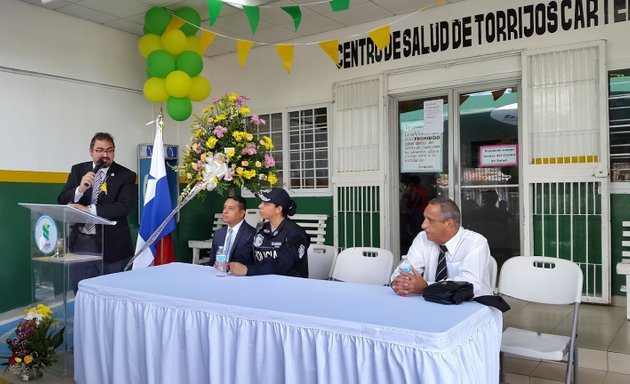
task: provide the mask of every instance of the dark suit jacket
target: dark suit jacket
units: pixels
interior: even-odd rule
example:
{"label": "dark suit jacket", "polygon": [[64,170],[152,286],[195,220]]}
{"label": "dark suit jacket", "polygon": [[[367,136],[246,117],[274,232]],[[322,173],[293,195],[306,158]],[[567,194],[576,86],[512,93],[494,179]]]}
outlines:
{"label": "dark suit jacket", "polygon": [[[104,231],[103,238],[104,243],[103,252],[104,262],[110,263],[122,260],[133,256],[133,248],[130,230],[127,219],[137,200],[136,179],[136,173],[114,162],[109,168],[105,180],[107,184],[107,193],[102,192],[99,197],[96,206],[97,215],[107,219],[116,221],[117,225],[102,225]],[[82,177],[94,168],[92,161],[73,165],[67,181],[57,199],[59,204],[66,204],[74,202],[75,189],[79,186]],[[88,206],[91,202],[92,188],[86,190],[82,197],[77,203]]]}
{"label": "dark suit jacket", "polygon": [[[239,262],[245,265],[249,265],[253,264],[253,238],[255,233],[255,229],[245,221],[243,221],[235,238],[233,239],[230,251],[229,261]],[[224,245],[227,234],[228,227],[226,226],[215,231],[212,242],[212,246],[210,253],[209,265],[214,265],[218,248]]]}

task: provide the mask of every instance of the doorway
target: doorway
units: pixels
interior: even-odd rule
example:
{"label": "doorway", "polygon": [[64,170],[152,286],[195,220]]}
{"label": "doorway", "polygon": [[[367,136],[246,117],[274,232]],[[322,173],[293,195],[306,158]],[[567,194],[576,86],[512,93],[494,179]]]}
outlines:
{"label": "doorway", "polygon": [[401,255],[406,254],[415,236],[422,230],[423,212],[429,201],[436,197],[452,197],[458,204],[462,212],[462,226],[480,233],[488,239],[492,254],[500,265],[509,257],[520,254],[520,212],[518,136],[518,95],[516,85],[501,87],[479,88],[473,91],[452,89],[431,97],[415,97],[397,101],[399,158],[399,242]]}

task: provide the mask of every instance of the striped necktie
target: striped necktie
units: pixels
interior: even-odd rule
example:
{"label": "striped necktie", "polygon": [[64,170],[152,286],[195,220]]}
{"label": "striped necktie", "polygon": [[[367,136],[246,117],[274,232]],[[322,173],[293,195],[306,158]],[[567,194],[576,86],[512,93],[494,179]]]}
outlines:
{"label": "striped necktie", "polygon": [[232,242],[233,232],[232,228],[228,228],[228,233],[225,244],[225,251],[226,259],[229,261]]}
{"label": "striped necktie", "polygon": [[445,253],[449,251],[445,245],[440,245],[440,253],[438,257],[438,262],[436,270],[435,281],[438,282],[446,279],[448,275],[447,270],[447,266]]}
{"label": "striped necktie", "polygon": [[[105,171],[99,170],[96,174],[92,184],[92,188],[91,203],[93,205],[97,203]],[[95,228],[96,230],[95,224],[91,223],[86,223],[82,231],[87,234],[92,234],[96,233]]]}

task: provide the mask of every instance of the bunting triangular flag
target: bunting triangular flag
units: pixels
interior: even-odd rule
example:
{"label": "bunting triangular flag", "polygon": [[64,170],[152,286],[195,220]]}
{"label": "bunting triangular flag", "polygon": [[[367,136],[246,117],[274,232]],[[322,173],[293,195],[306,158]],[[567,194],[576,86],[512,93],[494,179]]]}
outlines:
{"label": "bunting triangular flag", "polygon": [[239,39],[238,41],[237,39],[237,52],[238,56],[239,64],[241,68],[244,68],[245,62],[248,55],[249,51],[253,45],[253,42]]}
{"label": "bunting triangular flag", "polygon": [[350,0],[330,0],[329,4],[334,12],[345,10],[349,9],[350,4]]}
{"label": "bunting triangular flag", "polygon": [[184,25],[185,21],[181,18],[175,15],[173,15],[163,34],[164,35],[173,30],[179,29],[180,28]]}
{"label": "bunting triangular flag", "polygon": [[390,27],[391,26],[387,25],[368,32],[368,34],[378,48],[382,50],[389,45],[390,41]]}
{"label": "bunting triangular flag", "polygon": [[210,26],[213,26],[217,19],[220,13],[223,3],[221,0],[208,0],[208,4],[209,22]]}
{"label": "bunting triangular flag", "polygon": [[339,66],[339,57],[338,44],[338,40],[334,39],[336,40],[331,40],[319,43],[320,47],[324,50],[333,61],[338,68]]}
{"label": "bunting triangular flag", "polygon": [[293,19],[294,23],[295,31],[297,31],[301,21],[302,14],[299,6],[285,6],[280,8],[290,15]]}
{"label": "bunting triangular flag", "polygon": [[214,41],[216,37],[216,33],[203,29],[202,28],[201,37],[200,47],[199,50],[202,56],[205,52],[208,46]]}
{"label": "bunting triangular flag", "polygon": [[280,44],[275,46],[283,63],[287,72],[290,73],[292,62],[294,50],[294,45],[290,44]]}
{"label": "bunting triangular flag", "polygon": [[255,6],[243,6],[243,10],[247,17],[250,25],[251,30],[253,35],[255,35],[259,22],[260,15],[260,11],[259,7]]}

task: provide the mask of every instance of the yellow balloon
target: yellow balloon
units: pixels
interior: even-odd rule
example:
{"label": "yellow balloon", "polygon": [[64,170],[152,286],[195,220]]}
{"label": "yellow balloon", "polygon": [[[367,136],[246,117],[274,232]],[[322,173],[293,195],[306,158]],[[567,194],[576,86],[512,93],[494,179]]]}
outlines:
{"label": "yellow balloon", "polygon": [[161,43],[164,49],[168,52],[174,55],[178,55],[180,53],[185,49],[187,41],[186,36],[181,30],[177,29],[169,32],[163,35],[161,39]]}
{"label": "yellow balloon", "polygon": [[153,77],[146,80],[143,89],[145,97],[150,101],[156,103],[163,102],[167,100],[169,96],[165,86],[165,80],[161,78]]}
{"label": "yellow balloon", "polygon": [[161,41],[161,37],[157,35],[153,34],[146,34],[139,40],[138,47],[139,51],[143,57],[147,57],[151,52],[162,49]]}
{"label": "yellow balloon", "polygon": [[186,97],[190,94],[192,87],[192,82],[190,76],[186,72],[179,70],[175,70],[168,74],[165,80],[165,84],[166,90],[168,94],[176,98],[181,98]]}
{"label": "yellow balloon", "polygon": [[199,53],[200,49],[200,39],[196,35],[186,36],[186,43],[184,51],[191,51]]}
{"label": "yellow balloon", "polygon": [[191,89],[189,96],[190,100],[195,101],[201,101],[207,98],[210,93],[211,88],[210,84],[207,79],[201,76],[196,76],[191,79],[192,84]]}

